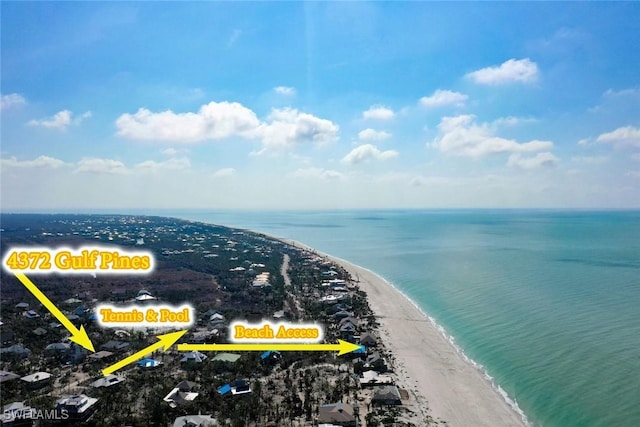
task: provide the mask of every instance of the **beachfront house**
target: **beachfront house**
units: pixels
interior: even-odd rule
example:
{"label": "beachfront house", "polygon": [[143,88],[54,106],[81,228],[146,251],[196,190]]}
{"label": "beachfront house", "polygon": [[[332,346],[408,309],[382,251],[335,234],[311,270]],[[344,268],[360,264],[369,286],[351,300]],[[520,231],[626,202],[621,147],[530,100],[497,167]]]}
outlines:
{"label": "beachfront house", "polygon": [[393,380],[390,376],[386,375],[379,374],[378,372],[371,370],[362,373],[362,376],[358,379],[362,387],[372,386],[379,385],[393,385]]}
{"label": "beachfront house", "polygon": [[343,340],[352,341],[354,340],[354,333],[355,335],[357,329],[355,325],[351,322],[347,322],[341,326],[339,330],[340,336]]}
{"label": "beachfront house", "polygon": [[359,343],[368,347],[374,347],[377,345],[377,341],[374,336],[367,332],[368,333],[365,333],[360,336]]}
{"label": "beachfront house", "polygon": [[379,372],[386,372],[387,368],[384,358],[377,351],[367,356],[364,366],[372,370]]}
{"label": "beachfront house", "polygon": [[393,385],[386,385],[384,386],[380,386],[375,388],[371,403],[374,405],[388,406],[391,405],[402,405],[401,397],[397,386]]}

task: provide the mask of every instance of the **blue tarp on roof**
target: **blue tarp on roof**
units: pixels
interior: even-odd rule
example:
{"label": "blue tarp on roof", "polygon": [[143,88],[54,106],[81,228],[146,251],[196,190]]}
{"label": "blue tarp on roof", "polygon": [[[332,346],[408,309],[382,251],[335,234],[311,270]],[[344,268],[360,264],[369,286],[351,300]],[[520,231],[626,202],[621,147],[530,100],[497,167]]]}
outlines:
{"label": "blue tarp on roof", "polygon": [[225,384],[217,389],[217,392],[221,395],[227,394],[227,393],[231,392],[231,387],[229,384]]}
{"label": "blue tarp on roof", "polygon": [[364,345],[360,345],[358,349],[353,351],[353,353],[360,354],[366,354],[366,347]]}
{"label": "blue tarp on roof", "polygon": [[270,351],[272,350],[268,351],[267,351],[261,354],[261,359],[263,360],[269,357],[273,354],[278,355],[280,355],[280,352],[276,351]]}

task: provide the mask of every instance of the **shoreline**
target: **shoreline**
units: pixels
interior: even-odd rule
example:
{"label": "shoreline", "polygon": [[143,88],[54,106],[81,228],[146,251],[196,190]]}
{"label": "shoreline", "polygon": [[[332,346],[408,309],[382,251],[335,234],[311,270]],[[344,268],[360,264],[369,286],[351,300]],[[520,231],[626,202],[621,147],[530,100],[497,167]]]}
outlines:
{"label": "shoreline", "polygon": [[259,231],[249,230],[292,246],[302,248],[329,259],[344,268],[354,279],[358,276],[360,289],[366,292],[370,307],[378,319],[381,338],[396,359],[396,372],[399,384],[412,393],[421,405],[425,399],[432,419],[444,421],[450,426],[530,426],[529,420],[517,404],[489,375],[482,366],[469,358],[438,323],[405,294],[382,276],[366,268],[315,249],[295,240],[283,238]]}

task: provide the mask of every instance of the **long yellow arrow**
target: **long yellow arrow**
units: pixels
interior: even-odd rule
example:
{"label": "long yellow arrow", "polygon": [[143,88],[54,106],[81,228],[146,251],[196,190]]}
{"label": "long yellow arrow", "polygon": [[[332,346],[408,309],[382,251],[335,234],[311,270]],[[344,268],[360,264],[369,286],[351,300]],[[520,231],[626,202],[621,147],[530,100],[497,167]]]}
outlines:
{"label": "long yellow arrow", "polygon": [[341,355],[352,352],[361,348],[360,345],[347,342],[342,340],[338,340],[338,344],[290,344],[272,343],[268,344],[264,343],[256,344],[252,343],[244,344],[179,344],[177,348],[180,351],[266,351],[270,350],[285,351],[338,351],[338,355]]}
{"label": "long yellow arrow", "polygon": [[82,325],[79,330],[73,324],[42,292],[27,276],[22,273],[16,273],[15,275],[18,279],[37,299],[41,303],[49,310],[52,314],[71,334],[70,340],[76,343],[90,351],[95,352],[93,345]]}
{"label": "long yellow arrow", "polygon": [[156,336],[159,340],[159,341],[145,348],[110,366],[109,366],[102,370],[103,375],[106,376],[122,368],[127,365],[140,359],[146,355],[164,347],[164,351],[166,351],[183,335],[187,332],[187,329],[175,332]]}

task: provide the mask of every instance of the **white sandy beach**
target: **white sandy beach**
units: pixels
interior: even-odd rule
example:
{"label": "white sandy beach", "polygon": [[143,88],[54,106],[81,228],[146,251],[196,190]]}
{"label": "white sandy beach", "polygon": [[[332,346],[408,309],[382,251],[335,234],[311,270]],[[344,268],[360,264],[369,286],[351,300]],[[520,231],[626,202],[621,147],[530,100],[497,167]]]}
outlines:
{"label": "white sandy beach", "polygon": [[[367,293],[370,306],[379,319],[383,341],[396,357],[396,371],[400,378],[400,385],[417,395],[419,400],[426,399],[432,418],[444,420],[452,427],[489,426],[526,426],[519,414],[504,399],[478,369],[464,359],[455,348],[419,309],[409,300],[381,277],[368,270],[344,261],[316,251],[316,253],[326,256],[341,266],[351,274],[354,279],[358,276],[360,288]],[[288,243],[300,247],[310,248],[297,242],[283,240]]]}

